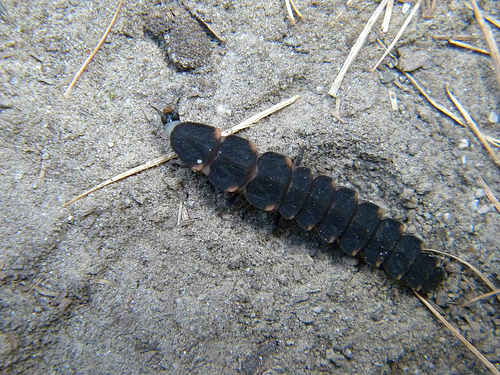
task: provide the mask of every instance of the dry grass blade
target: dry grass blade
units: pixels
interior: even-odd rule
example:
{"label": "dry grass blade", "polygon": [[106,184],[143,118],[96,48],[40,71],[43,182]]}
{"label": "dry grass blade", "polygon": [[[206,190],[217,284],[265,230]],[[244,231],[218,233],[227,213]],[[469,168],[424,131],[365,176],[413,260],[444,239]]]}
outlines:
{"label": "dry grass blade", "polygon": [[386,7],[386,10],[382,24],[382,30],[385,34],[389,29],[389,26],[392,15],[394,0],[389,0]]}
{"label": "dry grass blade", "polygon": [[58,293],[44,289],[38,285],[34,284],[33,287],[37,292],[43,296],[50,297],[57,297]]}
{"label": "dry grass blade", "polygon": [[289,16],[291,24],[293,25],[295,24],[295,20],[293,12],[295,11],[295,12],[299,18],[303,18],[303,16],[295,5],[293,1],[294,0],[285,0],[286,8],[287,8],[287,12]]}
{"label": "dry grass blade", "polygon": [[488,143],[472,118],[458,100],[451,92],[448,85],[446,85],[446,90],[448,95],[462,115],[465,119],[470,129],[471,129],[485,149],[486,149],[490,156],[498,167],[500,167],[500,160],[495,154]]}
{"label": "dry grass blade", "polygon": [[[498,28],[500,28],[500,20],[493,17],[482,12],[482,14],[484,18],[485,19],[494,25]],[[473,11],[474,10],[472,6],[467,2],[464,3],[467,8]]]}
{"label": "dry grass blade", "polygon": [[335,79],[333,84],[328,93],[330,96],[336,97],[341,84],[346,73],[350,66],[354,60],[365,41],[372,28],[382,12],[384,8],[387,4],[388,0],[382,0],[378,7],[368,21],[349,54],[340,71]]}
{"label": "dry grass blade", "polygon": [[498,213],[500,213],[500,203],[498,199],[497,199],[495,195],[486,183],[482,177],[478,174],[478,176],[482,185],[486,195],[488,198],[494,205]]}
{"label": "dry grass blade", "polygon": [[489,361],[464,337],[434,308],[431,304],[416,291],[412,289],[415,294],[420,300],[449,330],[452,334],[456,337],[477,357],[493,374],[500,375],[500,373],[497,369],[494,364]]}
{"label": "dry grass blade", "polygon": [[114,24],[123,5],[123,0],[120,0],[117,8],[113,18],[110,24],[97,45],[76,74],[64,94],[64,97],[68,98],[70,94],[72,89],[81,75],[95,55],[100,48],[104,42],[111,29]]}
{"label": "dry grass blade", "polygon": [[[474,272],[491,290],[496,290],[496,287],[489,281],[487,277],[482,274],[478,269],[468,262],[454,255],[437,250],[433,249],[423,249],[426,251],[445,256],[456,260],[460,263],[464,264]],[[500,301],[500,296],[497,296],[498,300]]]}
{"label": "dry grass blade", "polygon": [[[456,122],[462,126],[467,127],[467,125],[457,116],[450,111],[445,107],[437,102],[427,94],[425,90],[410,73],[404,71],[398,68],[400,72],[404,74],[412,84],[419,92],[422,95],[428,100],[430,104],[440,111],[448,116]],[[495,138],[484,134],[484,138],[490,143],[495,146],[500,147],[500,139]]]}
{"label": "dry grass blade", "polygon": [[426,91],[420,85],[414,77],[409,73],[403,70],[399,69],[419,92],[422,95],[428,100],[430,104],[434,106],[434,107],[454,120],[454,121],[463,126],[466,127],[466,124],[456,115],[450,111],[444,106],[438,103],[432,98],[428,95]]}
{"label": "dry grass blade", "polygon": [[180,201],[179,206],[177,221],[177,226],[178,226],[185,221],[189,220],[189,217],[187,209],[182,201],[181,203]]}
{"label": "dry grass blade", "polygon": [[470,305],[480,300],[488,298],[495,295],[499,295],[500,293],[500,289],[497,289],[493,291],[479,296],[472,299],[465,303],[461,305],[458,306],[462,307],[465,307]]}
{"label": "dry grass blade", "polygon": [[426,19],[430,19],[433,17],[438,1],[439,0],[426,0],[426,3],[424,7],[423,6],[422,18]]}
{"label": "dry grass blade", "polygon": [[377,62],[371,71],[373,73],[387,56],[391,51],[405,30],[417,12],[420,7],[422,0],[418,0],[413,9],[398,32],[396,36],[392,42],[382,56]]}
{"label": "dry grass blade", "polygon": [[68,202],[62,206],[65,207],[71,204],[104,187],[121,180],[138,173],[151,168],[155,167],[164,163],[177,157],[177,154],[172,154],[168,155],[164,155],[160,157],[146,163],[138,166],[120,174],[113,177],[90,189]]}
{"label": "dry grass blade", "polygon": [[493,34],[489,25],[485,22],[482,14],[477,4],[476,0],[469,0],[473,8],[475,17],[484,36],[486,40],[487,47],[490,52],[490,56],[496,76],[499,86],[500,84],[500,53],[496,44]]}
{"label": "dry grass blade", "polygon": [[[143,171],[155,167],[171,160],[177,157],[176,153],[175,154],[165,155],[131,169],[111,178],[88,190],[63,205],[65,207],[104,187]],[[223,136],[228,136],[248,127],[275,112],[295,102],[301,96],[297,95],[285,100],[253,116],[239,124],[229,130],[222,133]]]}
{"label": "dry grass blade", "polygon": [[249,127],[253,124],[270,115],[293,103],[301,97],[296,95],[277,104],[251,117],[237,125],[226,131],[222,131],[222,136],[226,136],[231,135],[244,129]]}
{"label": "dry grass blade", "polygon": [[489,51],[486,50],[482,48],[471,45],[471,44],[456,40],[452,39],[448,39],[448,42],[453,45],[468,49],[481,53],[488,55],[489,55]]}

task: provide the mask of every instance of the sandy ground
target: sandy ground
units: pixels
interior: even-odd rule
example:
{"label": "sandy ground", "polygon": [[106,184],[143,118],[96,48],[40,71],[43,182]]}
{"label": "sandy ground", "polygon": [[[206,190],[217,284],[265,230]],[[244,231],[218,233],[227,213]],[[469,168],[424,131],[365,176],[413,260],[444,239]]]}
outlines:
{"label": "sandy ground", "polygon": [[[127,1],[111,34],[66,101],[62,94],[110,21],[118,1],[2,1],[0,24],[1,237],[0,276],[0,362],[3,373],[62,373],[281,374],[342,373],[481,374],[487,371],[430,313],[406,286],[322,243],[319,239],[221,192],[214,191],[206,179],[173,161],[108,187],[65,209],[61,204],[101,181],[171,151],[154,108],[178,101],[182,118],[227,128],[284,99],[299,93],[301,100],[241,134],[257,143],[260,150],[272,150],[296,157],[305,146],[304,164],[360,191],[361,196],[376,203],[435,248],[455,254],[479,267],[499,286],[499,216],[485,196],[477,179],[477,172],[499,193],[500,174],[472,134],[430,106],[392,66],[391,60],[372,76],[369,71],[383,51],[375,38],[390,42],[404,20],[401,4],[396,4],[390,33],[373,32],[347,76],[339,94],[341,122],[334,118],[335,100],[326,94],[350,49],[377,4],[359,1],[345,9],[342,0],[297,2],[305,18],[291,27],[282,1],[184,1],[186,6],[221,34],[226,43],[219,43],[195,26],[191,17],[179,10],[167,40],[160,46],[143,31],[163,8],[156,2]],[[472,15],[459,1],[440,2],[434,19],[413,22],[396,48],[404,64],[438,101],[452,109],[444,91],[446,82],[469,110],[485,133],[499,137],[500,91],[487,56],[448,46],[434,37],[442,35],[480,35]],[[442,308],[447,318],[491,361],[500,361],[500,320],[498,302],[492,298],[463,309],[456,304],[489,290],[457,262],[445,261],[447,280],[430,298]],[[490,14],[500,14],[500,3],[492,0],[480,3]],[[190,218],[177,225],[179,204],[184,203]],[[399,110],[391,111],[389,89],[397,95]],[[179,71],[178,67],[192,64],[194,71]]]}

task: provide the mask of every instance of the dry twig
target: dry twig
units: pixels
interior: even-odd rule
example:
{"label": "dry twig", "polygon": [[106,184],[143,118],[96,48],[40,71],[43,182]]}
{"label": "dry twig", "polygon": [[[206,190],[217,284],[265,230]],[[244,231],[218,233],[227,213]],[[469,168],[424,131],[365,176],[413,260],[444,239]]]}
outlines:
{"label": "dry twig", "polygon": [[262,119],[272,114],[293,103],[301,97],[297,95],[277,104],[251,117],[237,125],[228,130],[222,132],[222,136],[226,136],[231,135],[242,130],[251,126],[251,125],[256,123]]}
{"label": "dry twig", "polygon": [[[405,75],[412,84],[419,92],[422,95],[428,100],[430,104],[440,111],[448,116],[456,122],[462,126],[467,127],[467,126],[458,116],[454,114],[450,111],[444,106],[437,102],[426,93],[425,89],[421,87],[414,77],[409,73],[405,71],[398,68],[399,71]],[[500,147],[500,139],[495,138],[484,134],[484,138],[490,143],[495,146]]]}
{"label": "dry twig", "polygon": [[473,132],[486,150],[497,166],[500,167],[500,160],[493,151],[483,135],[472,118],[458,100],[451,92],[447,83],[446,90],[448,95],[462,115],[465,119],[469,127]]}
{"label": "dry twig", "polygon": [[386,7],[386,10],[382,24],[382,30],[385,34],[389,29],[389,26],[392,15],[394,0],[389,0]]}
{"label": "dry twig", "polygon": [[382,12],[384,8],[387,4],[388,0],[382,0],[377,8],[366,24],[364,28],[350,52],[340,71],[335,79],[333,84],[328,94],[334,97],[336,97],[341,84],[346,73],[352,63],[353,62],[371,30]]}
{"label": "dry twig", "polygon": [[500,86],[500,53],[497,46],[492,32],[490,27],[484,20],[483,16],[477,4],[476,0],[470,0],[471,4],[473,8],[475,17],[484,36],[486,40],[487,47],[490,52],[490,56],[496,76],[497,80]]}
{"label": "dry twig", "polygon": [[391,51],[405,30],[417,12],[422,2],[422,0],[418,0],[413,9],[398,32],[392,43],[389,46],[382,56],[377,62],[371,71],[372,73],[375,71],[385,58]]}
{"label": "dry twig", "polygon": [[487,293],[486,293],[472,299],[465,303],[461,305],[458,306],[462,307],[465,307],[470,305],[480,300],[488,298],[492,296],[499,295],[500,293],[500,289],[497,289],[491,292]]}
{"label": "dry twig", "polygon": [[111,29],[114,24],[121,9],[123,5],[123,0],[120,0],[117,8],[113,18],[110,24],[97,45],[76,74],[64,94],[64,97],[68,98],[70,94],[72,89],[81,75],[93,58],[104,42]]}
{"label": "dry twig", "polygon": [[482,48],[457,40],[452,39],[448,39],[448,42],[453,45],[468,49],[481,53],[488,55],[489,55],[489,51],[486,50]]}
{"label": "dry twig", "polygon": [[480,360],[493,374],[500,375],[500,373],[493,364],[489,361],[464,337],[436,310],[431,304],[416,291],[412,289],[415,294],[420,300],[448,329],[452,334],[456,337]]}
{"label": "dry twig", "polygon": [[[426,251],[445,256],[453,259],[463,264],[473,271],[491,290],[496,290],[496,288],[489,280],[485,275],[470,263],[454,255],[437,250],[428,248],[430,249],[423,249]],[[498,300],[500,301],[500,296],[497,296]]]}
{"label": "dry twig", "polygon": [[[111,178],[88,190],[63,205],[65,207],[104,187],[143,171],[162,164],[171,160],[177,157],[177,155],[173,153],[169,155],[164,155],[155,159],[124,172]],[[251,117],[227,131],[222,132],[222,136],[228,136],[248,127],[275,112],[295,102],[300,97],[298,95],[285,100]]]}
{"label": "dry twig", "polygon": [[485,192],[486,195],[491,202],[492,202],[496,209],[499,214],[500,212],[500,203],[493,192],[489,187],[481,176],[476,172]]}
{"label": "dry twig", "polygon": [[90,189],[86,191],[70,201],[64,204],[63,207],[65,207],[71,204],[104,187],[126,178],[133,175],[143,171],[162,164],[177,157],[177,154],[171,154],[169,155],[165,155],[133,168],[127,171],[113,177]]}
{"label": "dry twig", "polygon": [[303,18],[302,14],[300,12],[294,3],[294,1],[292,0],[285,0],[285,2],[290,21],[293,26],[295,24],[295,20],[293,12],[295,11],[295,12],[299,18]]}
{"label": "dry twig", "polygon": [[426,0],[426,3],[424,7],[423,6],[422,18],[426,19],[430,19],[433,17],[438,1],[439,0]]}
{"label": "dry twig", "polygon": [[[482,12],[482,14],[484,18],[485,19],[494,25],[498,28],[500,28],[500,20],[493,17],[489,15]],[[474,10],[472,6],[468,3],[466,2],[464,3],[467,8],[473,11]]]}

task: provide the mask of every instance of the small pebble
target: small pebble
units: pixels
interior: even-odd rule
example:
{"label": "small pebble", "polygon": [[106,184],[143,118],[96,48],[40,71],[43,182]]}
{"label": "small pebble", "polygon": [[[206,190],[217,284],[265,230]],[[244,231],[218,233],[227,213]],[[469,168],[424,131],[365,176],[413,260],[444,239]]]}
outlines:
{"label": "small pebble", "polygon": [[404,3],[403,7],[402,8],[402,13],[405,14],[409,11],[411,7],[411,3]]}
{"label": "small pebble", "polygon": [[485,195],[485,193],[483,189],[478,188],[478,189],[475,190],[475,197],[479,199],[484,197]]}
{"label": "small pebble", "polygon": [[470,145],[470,143],[468,139],[461,139],[458,145],[459,150],[460,149],[464,149],[469,147]]}
{"label": "small pebble", "polygon": [[342,353],[347,359],[351,359],[353,358],[353,354],[351,350],[349,348],[345,348]]}
{"label": "small pebble", "polygon": [[392,72],[388,70],[382,72],[380,79],[381,83],[386,84],[393,82],[396,78],[396,75]]}
{"label": "small pebble", "polygon": [[108,141],[107,146],[110,148],[114,147],[115,143],[113,142],[109,142]]}
{"label": "small pebble", "polygon": [[313,312],[317,313],[318,314],[322,312],[322,308],[318,306],[313,308]]}
{"label": "small pebble", "polygon": [[498,123],[499,121],[499,116],[495,111],[491,111],[488,118],[490,123]]}
{"label": "small pebble", "polygon": [[308,312],[304,311],[299,311],[298,313],[297,311],[297,316],[300,321],[305,324],[311,324],[313,323],[315,319],[313,315]]}
{"label": "small pebble", "polygon": [[490,211],[490,207],[487,205],[482,205],[482,206],[478,208],[477,213],[481,215],[482,215]]}
{"label": "small pebble", "polygon": [[475,199],[477,200],[474,200],[468,204],[468,206],[471,210],[475,211],[479,210],[478,209],[479,200]]}

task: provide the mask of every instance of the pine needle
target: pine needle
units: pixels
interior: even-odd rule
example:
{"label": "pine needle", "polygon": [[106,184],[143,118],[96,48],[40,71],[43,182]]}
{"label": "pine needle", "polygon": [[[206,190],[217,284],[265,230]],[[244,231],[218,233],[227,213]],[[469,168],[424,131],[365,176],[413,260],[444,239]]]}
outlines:
{"label": "pine needle", "polygon": [[447,327],[449,331],[463,343],[469,350],[471,352],[490,370],[493,374],[500,375],[500,373],[497,369],[494,364],[489,361],[463,336],[434,308],[431,304],[416,291],[412,289],[415,294],[426,307]]}
{"label": "pine needle", "polygon": [[[66,207],[71,204],[104,187],[131,176],[169,161],[177,157],[175,153],[168,155],[164,155],[148,162],[128,170],[107,180],[92,188],[86,191],[70,201],[64,204],[63,207]],[[222,136],[227,136],[249,127],[264,118],[295,102],[301,96],[297,95],[277,104],[253,116],[232,128],[227,131],[222,132]]]}
{"label": "pine needle", "polygon": [[111,29],[114,24],[123,5],[123,0],[120,0],[118,6],[110,24],[97,45],[76,74],[64,94],[64,98],[68,98],[71,92],[77,81],[83,72],[89,64],[104,42]]}
{"label": "pine needle", "polygon": [[332,86],[328,94],[334,97],[336,97],[341,84],[350,66],[355,59],[366,39],[383,10],[387,4],[388,0],[382,0],[378,7],[368,21],[349,54],[341,69],[336,77]]}
{"label": "pine needle", "polygon": [[482,32],[486,40],[486,43],[488,48],[495,73],[499,86],[500,84],[500,54],[492,32],[490,27],[484,20],[482,13],[477,4],[476,0],[469,0],[473,8],[475,17]]}
{"label": "pine needle", "polygon": [[417,12],[422,2],[422,0],[418,0],[413,9],[398,32],[392,43],[389,46],[382,56],[377,62],[371,71],[371,73],[374,73],[375,71],[385,58],[391,51],[413,18]]}
{"label": "pine needle", "polygon": [[474,121],[470,115],[457,99],[451,92],[447,83],[446,90],[448,95],[462,115],[465,119],[468,125],[471,130],[476,136],[488,153],[497,166],[500,167],[500,160],[493,151],[483,135]]}

